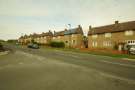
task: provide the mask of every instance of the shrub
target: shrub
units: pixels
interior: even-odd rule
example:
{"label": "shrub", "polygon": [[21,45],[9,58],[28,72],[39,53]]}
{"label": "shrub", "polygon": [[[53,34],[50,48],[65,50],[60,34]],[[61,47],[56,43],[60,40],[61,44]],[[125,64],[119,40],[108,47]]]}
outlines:
{"label": "shrub", "polygon": [[3,46],[0,42],[0,51],[5,49],[3,47]]}
{"label": "shrub", "polygon": [[9,43],[17,43],[18,41],[19,40],[11,39],[6,41]]}
{"label": "shrub", "polygon": [[113,48],[116,50],[118,50],[118,45],[115,44]]}
{"label": "shrub", "polygon": [[51,48],[52,47],[62,48],[66,47],[65,46],[64,42],[59,42],[53,41],[51,42],[50,43]]}

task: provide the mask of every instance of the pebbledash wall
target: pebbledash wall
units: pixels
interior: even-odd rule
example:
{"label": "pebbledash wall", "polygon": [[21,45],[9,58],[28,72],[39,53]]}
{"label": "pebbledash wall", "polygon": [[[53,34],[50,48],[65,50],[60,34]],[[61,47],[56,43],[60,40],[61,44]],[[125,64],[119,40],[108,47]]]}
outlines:
{"label": "pebbledash wall", "polygon": [[123,45],[128,43],[132,44],[134,43],[135,45],[135,21],[120,23],[117,21],[115,21],[115,24],[105,26],[97,27],[92,28],[91,26],[89,27],[88,38],[88,47],[91,48],[99,48],[104,49],[102,48],[110,49],[114,49],[116,45],[117,46],[121,48],[119,48],[120,50],[125,46]]}

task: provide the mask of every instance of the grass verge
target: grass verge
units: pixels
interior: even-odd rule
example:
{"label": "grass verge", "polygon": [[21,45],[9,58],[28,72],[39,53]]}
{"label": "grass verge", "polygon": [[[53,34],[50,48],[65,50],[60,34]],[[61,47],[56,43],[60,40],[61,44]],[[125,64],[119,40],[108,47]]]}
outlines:
{"label": "grass verge", "polygon": [[87,51],[89,50],[86,51],[78,49],[70,48],[56,48],[46,47],[42,47],[40,48],[47,49],[51,49],[56,50],[67,51],[79,53],[84,53],[88,54],[99,55],[112,57],[117,58],[124,58],[135,59],[135,55],[121,54],[116,54],[109,52],[105,51],[107,52],[93,51]]}

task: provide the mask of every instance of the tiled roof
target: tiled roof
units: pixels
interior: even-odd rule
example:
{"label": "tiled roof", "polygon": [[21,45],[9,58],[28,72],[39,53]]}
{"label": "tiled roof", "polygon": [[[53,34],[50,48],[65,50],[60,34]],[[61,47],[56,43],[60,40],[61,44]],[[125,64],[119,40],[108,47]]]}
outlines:
{"label": "tiled roof", "polygon": [[54,30],[54,36],[64,36],[64,32],[66,31],[61,31],[55,32]]}
{"label": "tiled roof", "polygon": [[64,34],[65,35],[78,34],[83,34],[83,31],[81,26],[80,25],[76,28],[70,29],[65,31]]}
{"label": "tiled roof", "polygon": [[43,31],[42,35],[41,33],[40,36],[53,36],[53,33],[50,31],[45,33]]}
{"label": "tiled roof", "polygon": [[97,34],[107,33],[120,32],[128,30],[135,30],[135,21],[129,21],[131,22],[118,23],[110,25],[109,25],[98,27],[91,28],[88,33],[88,35]]}

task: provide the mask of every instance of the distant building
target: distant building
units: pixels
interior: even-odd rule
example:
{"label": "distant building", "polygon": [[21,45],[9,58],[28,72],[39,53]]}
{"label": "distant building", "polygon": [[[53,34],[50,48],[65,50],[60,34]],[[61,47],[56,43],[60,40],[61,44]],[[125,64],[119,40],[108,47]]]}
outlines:
{"label": "distant building", "polygon": [[122,49],[124,46],[124,44],[129,43],[135,43],[135,21],[126,22],[122,23],[119,23],[119,21],[115,21],[115,24],[108,25],[99,27],[93,27],[93,29],[90,25],[89,29],[88,36],[88,47],[91,48],[103,48],[112,49],[116,47],[114,46],[117,46],[119,50],[123,50]]}
{"label": "distant building", "polygon": [[21,36],[18,41],[22,44],[27,44],[32,42],[32,39],[35,43],[36,42],[40,44],[49,44],[53,37],[53,33],[50,31],[45,33],[40,34],[36,34],[36,33],[28,35]]}
{"label": "distant building", "polygon": [[54,33],[53,40],[51,41],[63,42],[64,42],[64,32],[66,31],[57,31],[59,32],[54,31]]}
{"label": "distant building", "polygon": [[38,35],[38,37],[35,41],[40,44],[49,44],[51,41],[53,37],[53,33],[50,31],[45,33],[43,31],[43,33]]}

